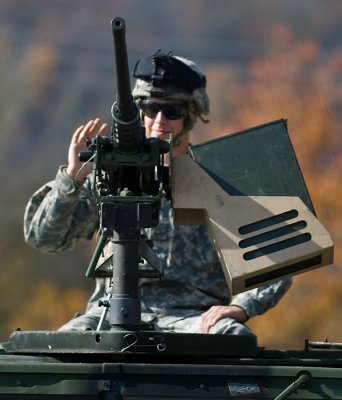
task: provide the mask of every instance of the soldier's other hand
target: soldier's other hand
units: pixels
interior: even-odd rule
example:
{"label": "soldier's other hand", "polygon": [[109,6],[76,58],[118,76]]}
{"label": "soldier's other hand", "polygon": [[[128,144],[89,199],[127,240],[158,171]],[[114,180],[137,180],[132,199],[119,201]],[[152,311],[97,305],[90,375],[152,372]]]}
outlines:
{"label": "soldier's other hand", "polygon": [[66,170],[67,174],[79,180],[84,180],[91,173],[92,169],[92,164],[91,162],[86,165],[82,168],[83,163],[79,159],[79,153],[83,151],[87,151],[88,149],[86,142],[88,137],[90,139],[98,135],[105,135],[108,128],[108,123],[101,123],[100,118],[95,118],[94,120],[90,120],[84,125],[79,126],[73,134],[69,148],[68,155],[68,166]]}
{"label": "soldier's other hand", "polygon": [[240,323],[244,323],[248,318],[245,310],[237,306],[232,305],[230,306],[213,306],[207,311],[202,314],[201,319],[202,319],[201,326],[201,333],[209,333],[210,329],[220,320],[228,317],[234,319]]}

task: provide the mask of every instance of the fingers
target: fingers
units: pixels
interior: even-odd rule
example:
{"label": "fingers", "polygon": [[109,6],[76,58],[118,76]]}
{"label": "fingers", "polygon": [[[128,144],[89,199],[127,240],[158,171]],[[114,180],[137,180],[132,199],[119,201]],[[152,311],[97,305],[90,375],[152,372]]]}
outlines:
{"label": "fingers", "polygon": [[87,137],[93,137],[97,135],[102,135],[106,132],[108,128],[108,124],[106,123],[104,123],[100,126],[101,121],[100,118],[96,118],[96,119],[89,121],[86,125],[84,129],[84,133],[87,134]]}
{"label": "fingers", "polygon": [[100,119],[98,118],[95,119],[90,121],[86,124],[84,129],[82,133],[88,137],[91,137],[95,136],[96,133],[100,123]]}
{"label": "fingers", "polygon": [[202,322],[201,329],[201,333],[209,333],[211,328],[217,323],[213,320],[205,320],[203,321]]}
{"label": "fingers", "polygon": [[103,123],[99,129],[98,133],[99,135],[103,135],[107,133],[108,128],[108,124],[107,123]]}
{"label": "fingers", "polygon": [[209,333],[210,329],[220,320],[228,317],[233,319],[238,322],[243,323],[247,321],[248,317],[246,311],[242,308],[238,306],[232,305],[227,306],[214,306],[210,307],[207,311],[202,314],[201,319],[202,317],[201,331],[204,333]]}
{"label": "fingers", "polygon": [[219,313],[217,308],[213,306],[209,310],[202,314],[202,318],[201,331],[203,333],[209,333],[210,329],[222,318],[222,316],[220,312]]}
{"label": "fingers", "polygon": [[85,124],[78,127],[73,134],[69,148],[68,155],[68,166],[66,171],[69,175],[74,177],[76,176],[80,179],[84,179],[90,172],[92,168],[90,163],[88,168],[84,168],[80,174],[80,170],[83,164],[79,159],[79,153],[83,151],[87,150],[87,139],[95,137],[97,135],[104,135],[108,128],[108,124],[104,123],[101,126],[101,122],[100,118],[96,118],[89,121]]}
{"label": "fingers", "polygon": [[72,141],[77,143],[79,139],[79,137],[84,128],[84,125],[81,125],[81,126],[77,128],[72,137]]}
{"label": "fingers", "polygon": [[84,125],[82,125],[76,129],[75,133],[74,131],[73,139],[75,143],[83,142],[88,138],[92,138],[96,136],[97,135],[101,135],[105,134],[108,128],[108,124],[104,123],[100,126],[101,120],[100,122],[100,118],[95,118],[94,120],[90,120]]}
{"label": "fingers", "polygon": [[202,314],[202,323],[201,327],[203,333],[209,333],[210,329],[220,320],[224,318],[229,317],[235,319],[235,308],[239,309],[238,308],[234,306],[211,306],[206,312]]}

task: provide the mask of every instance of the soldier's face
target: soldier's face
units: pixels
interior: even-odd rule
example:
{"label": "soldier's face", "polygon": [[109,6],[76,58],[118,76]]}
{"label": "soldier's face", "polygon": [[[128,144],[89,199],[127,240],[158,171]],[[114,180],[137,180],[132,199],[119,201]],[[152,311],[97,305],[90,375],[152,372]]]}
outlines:
{"label": "soldier's face", "polygon": [[[186,113],[185,109],[181,102],[157,98],[149,98],[148,100],[142,103],[141,107],[144,114],[144,121],[147,137],[156,137],[165,140],[170,140],[174,138],[182,132],[184,125],[184,120]],[[178,147],[187,149],[188,145],[188,133],[180,137],[179,143],[176,142],[174,150],[174,156],[179,152]]]}

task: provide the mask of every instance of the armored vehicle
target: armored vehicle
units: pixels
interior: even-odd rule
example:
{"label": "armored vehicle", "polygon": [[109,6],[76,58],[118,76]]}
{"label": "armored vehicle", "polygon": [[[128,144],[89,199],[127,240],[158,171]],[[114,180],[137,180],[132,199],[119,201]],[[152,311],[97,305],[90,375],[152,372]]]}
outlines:
{"label": "armored vehicle", "polygon": [[[0,399],[7,399],[169,399],[342,399],[342,343],[304,341],[302,350],[276,350],[261,348],[254,337],[231,335],[160,333],[147,324],[140,325],[140,308],[137,283],[140,276],[160,275],[159,264],[150,245],[141,239],[140,229],[158,224],[159,203],[165,192],[172,199],[175,222],[185,224],[205,224],[209,226],[231,293],[236,294],[275,280],[331,264],[333,260],[333,244],[329,234],[318,220],[292,147],[285,120],[274,121],[191,147],[189,155],[177,157],[169,168],[163,165],[163,153],[170,151],[169,144],[158,140],[141,141],[140,113],[132,99],[129,80],[124,19],[115,17],[112,22],[117,76],[117,100],[112,107],[113,131],[110,137],[97,137],[89,141],[89,152],[80,156],[86,162],[94,162],[94,189],[98,197],[101,233],[94,255],[86,272],[87,276],[113,276],[116,283],[103,308],[103,318],[109,313],[112,329],[107,331],[101,329],[101,321],[96,331],[15,331],[0,348]],[[117,246],[113,269],[95,267],[106,240],[113,240]],[[152,269],[140,270],[140,258],[147,260]],[[117,182],[121,180],[123,190],[117,196]],[[179,180],[179,171],[186,169],[188,175]]]}

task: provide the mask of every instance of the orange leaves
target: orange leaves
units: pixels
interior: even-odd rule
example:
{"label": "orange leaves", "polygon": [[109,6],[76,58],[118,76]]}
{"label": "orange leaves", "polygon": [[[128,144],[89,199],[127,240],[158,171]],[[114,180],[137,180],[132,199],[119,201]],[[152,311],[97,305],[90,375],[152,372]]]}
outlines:
{"label": "orange leaves", "polygon": [[260,344],[269,347],[303,347],[305,338],[313,340],[331,340],[342,341],[342,320],[340,309],[342,301],[341,287],[342,275],[342,141],[341,133],[342,119],[339,109],[341,105],[341,92],[340,71],[341,59],[333,53],[329,55],[313,40],[297,40],[289,27],[280,24],[271,31],[271,40],[276,46],[268,52],[267,56],[254,59],[244,66],[226,65],[210,66],[208,76],[212,112],[209,137],[230,133],[280,118],[287,118],[290,136],[319,219],[331,234],[335,243],[335,265],[310,272],[294,278],[294,284],[279,305],[264,315],[252,319],[248,324],[258,335]]}
{"label": "orange leaves", "polygon": [[321,269],[309,272],[295,277],[293,285],[280,303],[266,314],[252,319],[248,324],[255,332],[258,336],[259,344],[271,348],[302,348],[304,345],[304,339],[323,341],[327,338],[331,341],[341,341],[342,337],[341,333],[342,319],[340,308],[342,300],[341,283],[341,274],[337,266],[330,266]]}
{"label": "orange leaves", "polygon": [[66,322],[73,317],[76,311],[83,312],[85,307],[88,295],[85,291],[76,288],[62,289],[51,282],[45,281],[41,281],[35,284],[34,291],[28,290],[29,296],[22,296],[25,300],[10,317],[7,321],[7,328],[10,332],[17,328],[25,330],[53,330],[57,329]]}

